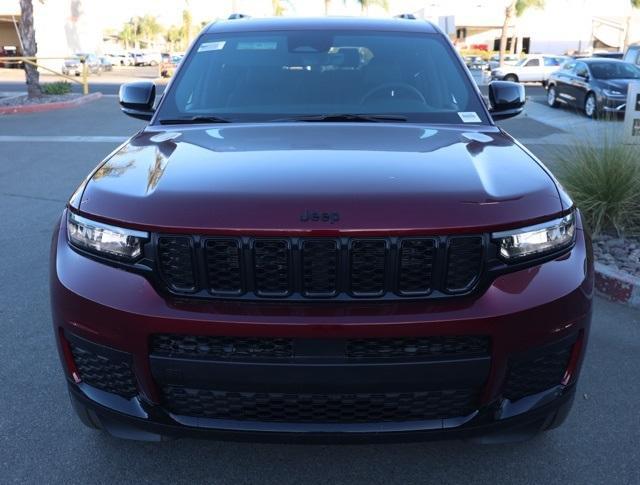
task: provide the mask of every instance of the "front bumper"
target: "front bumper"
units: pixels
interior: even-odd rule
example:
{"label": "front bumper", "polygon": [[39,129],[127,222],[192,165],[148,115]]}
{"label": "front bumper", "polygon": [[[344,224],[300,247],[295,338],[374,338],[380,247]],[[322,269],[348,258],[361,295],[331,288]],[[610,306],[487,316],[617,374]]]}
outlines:
{"label": "front bumper", "polygon": [[601,99],[601,104],[603,112],[616,113],[624,113],[626,108],[626,96],[620,97],[608,97],[603,95]]}
{"label": "front bumper", "polygon": [[[54,327],[74,404],[85,421],[119,436],[152,439],[175,435],[292,439],[299,437],[318,439],[418,439],[443,437],[516,436],[547,428],[568,410],[588,338],[593,287],[593,274],[588,243],[580,226],[576,244],[569,253],[541,265],[498,277],[482,295],[439,302],[346,302],[296,303],[168,300],[159,295],[144,277],[96,262],[79,254],[68,246],[65,231],[58,227],[52,245],[51,296]],[[273,361],[186,358],[182,356],[158,355],[152,341],[156,334],[290,340],[297,349],[293,358]],[[414,339],[424,337],[457,337],[485,336],[491,341],[488,354],[377,361],[345,362],[342,355],[344,342],[354,339]],[[79,371],[79,352],[90,352],[92,371],[104,364],[122,378],[122,371],[131,372],[131,385],[124,391],[109,379],[97,381]],[[543,389],[511,383],[522,375],[536,383],[547,370],[556,376]],[[557,352],[563,357],[561,374],[549,369]],[[371,402],[381,405],[382,415],[369,419]],[[326,405],[335,408],[329,419],[322,408]],[[216,406],[222,388],[226,406]],[[530,370],[532,365],[544,365],[543,371]],[[393,419],[400,408],[403,419]],[[418,405],[421,413],[412,414]]]}

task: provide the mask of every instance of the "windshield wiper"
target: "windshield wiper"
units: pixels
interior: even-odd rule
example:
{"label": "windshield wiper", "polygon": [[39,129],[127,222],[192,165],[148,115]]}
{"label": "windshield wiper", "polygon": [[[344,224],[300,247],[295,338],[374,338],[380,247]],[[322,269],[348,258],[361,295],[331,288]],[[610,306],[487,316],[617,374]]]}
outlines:
{"label": "windshield wiper", "polygon": [[209,123],[231,123],[230,120],[214,116],[194,116],[190,117],[171,119],[165,119],[159,120],[159,124],[186,124]]}
{"label": "windshield wiper", "polygon": [[301,116],[288,118],[279,119],[274,121],[326,122],[407,122],[407,117],[399,115],[353,114],[347,113],[343,114],[339,113],[333,114]]}

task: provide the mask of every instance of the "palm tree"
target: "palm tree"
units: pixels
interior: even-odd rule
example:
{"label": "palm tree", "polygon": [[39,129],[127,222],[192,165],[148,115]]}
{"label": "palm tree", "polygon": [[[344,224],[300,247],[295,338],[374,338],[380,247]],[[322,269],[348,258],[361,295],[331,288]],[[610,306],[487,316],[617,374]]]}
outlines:
{"label": "palm tree", "polygon": [[328,16],[330,8],[331,0],[324,0],[324,8],[325,16]]}
{"label": "palm tree", "polygon": [[133,24],[129,22],[124,25],[122,29],[118,35],[119,40],[124,43],[125,50],[127,50],[131,47],[135,46],[137,39],[137,35]]}
{"label": "palm tree", "polygon": [[626,49],[630,43],[631,39],[630,38],[630,33],[632,21],[633,13],[633,9],[637,9],[640,8],[640,0],[630,0],[631,6],[631,11],[626,21],[625,34],[624,40],[623,51],[626,51]]}
{"label": "palm tree", "polygon": [[289,6],[288,7],[295,11],[295,8],[291,1],[292,0],[272,0],[272,7],[273,15],[276,16],[281,16],[285,13],[286,9],[284,5],[285,3]]}
{"label": "palm tree", "polygon": [[529,8],[540,8],[544,6],[545,0],[510,0],[505,10],[505,17],[502,29],[500,41],[499,58],[500,66],[503,66],[506,49],[508,34],[508,30],[514,17],[519,17]]}
{"label": "palm tree", "polygon": [[360,5],[362,14],[368,13],[369,7],[375,5],[381,6],[385,11],[388,10],[388,1],[386,0],[357,0]]}
{"label": "palm tree", "polygon": [[170,47],[170,51],[175,51],[179,44],[181,46],[183,38],[182,33],[182,29],[172,24],[167,30],[164,36],[166,41]]}
{"label": "palm tree", "polygon": [[[37,45],[35,37],[35,32],[33,20],[33,5],[32,0],[20,0],[21,14],[21,19],[19,27],[19,31],[22,47],[22,55],[29,57],[35,57],[37,53]],[[43,94],[39,82],[39,73],[36,67],[26,62],[23,62],[27,87],[27,93],[29,98],[41,97]]]}
{"label": "palm tree", "polygon": [[183,10],[182,17],[182,34],[185,47],[190,43],[192,36],[192,32],[193,28],[192,23],[192,17],[191,13],[188,8]]}
{"label": "palm tree", "polygon": [[157,35],[162,31],[162,27],[154,16],[150,15],[146,15],[138,19],[138,32],[141,39],[146,42],[147,46],[152,43]]}

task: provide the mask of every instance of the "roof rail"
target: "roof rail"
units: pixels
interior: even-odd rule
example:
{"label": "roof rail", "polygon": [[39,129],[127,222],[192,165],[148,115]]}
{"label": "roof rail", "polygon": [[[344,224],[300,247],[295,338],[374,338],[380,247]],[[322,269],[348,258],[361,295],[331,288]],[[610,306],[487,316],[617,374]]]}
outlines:
{"label": "roof rail", "polygon": [[229,15],[228,20],[232,20],[241,19],[250,18],[250,15],[248,15],[240,13],[231,13],[233,14]]}
{"label": "roof rail", "polygon": [[415,20],[417,19],[415,15],[411,13],[404,13],[396,15],[395,14],[394,18],[411,20]]}

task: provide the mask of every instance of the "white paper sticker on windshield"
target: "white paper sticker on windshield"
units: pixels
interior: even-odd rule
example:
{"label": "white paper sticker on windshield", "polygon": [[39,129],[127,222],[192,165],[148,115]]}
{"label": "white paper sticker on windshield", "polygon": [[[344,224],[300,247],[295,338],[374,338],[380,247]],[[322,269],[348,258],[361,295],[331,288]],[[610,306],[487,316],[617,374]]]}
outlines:
{"label": "white paper sticker on windshield", "polygon": [[466,123],[481,122],[480,118],[476,112],[458,112],[459,117],[461,118],[462,122]]}
{"label": "white paper sticker on windshield", "polygon": [[198,48],[197,52],[201,52],[214,51],[221,50],[224,48],[226,41],[217,41],[213,42],[205,42],[201,44]]}

